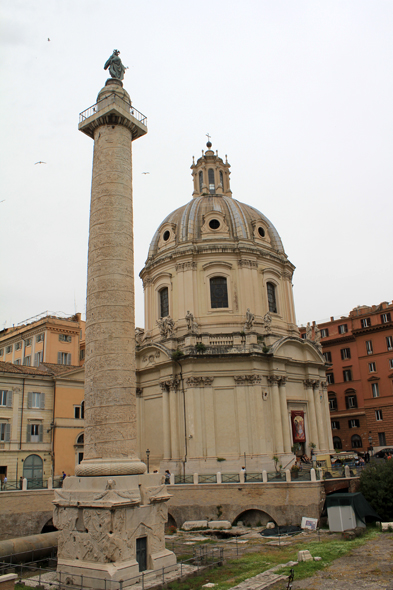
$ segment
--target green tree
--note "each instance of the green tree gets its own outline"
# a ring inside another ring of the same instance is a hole
[[[362,472],[360,479],[360,491],[382,519],[384,521],[393,521],[393,459],[384,461],[372,461]]]

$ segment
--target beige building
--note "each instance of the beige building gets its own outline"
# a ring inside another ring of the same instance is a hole
[[[145,330],[137,329],[137,390],[140,457],[149,451],[151,468],[160,466],[175,473],[208,473],[238,471],[246,463],[247,472],[273,468],[273,456],[277,456],[283,467],[294,458],[291,449],[298,441],[303,452],[310,454],[310,445],[321,451],[333,450],[325,376],[325,362],[318,343],[300,338],[296,324],[292,285],[294,267],[288,259],[279,235],[272,223],[259,211],[234,199],[230,189],[230,165],[219,157],[207,143],[208,150],[192,165],[193,189],[192,200],[167,216],[153,236],[145,266],[141,272],[145,295]]]

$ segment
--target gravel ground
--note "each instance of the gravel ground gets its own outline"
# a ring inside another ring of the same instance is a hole
[[[295,571],[295,579],[291,590],[393,590],[393,534],[384,534],[354,550],[346,556],[335,560],[331,566],[318,572],[312,577],[296,582],[296,567]],[[275,590],[286,589],[286,585],[275,585]]]

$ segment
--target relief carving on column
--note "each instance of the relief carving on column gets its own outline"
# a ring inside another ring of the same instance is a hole
[[[150,278],[145,278],[143,281],[143,289],[145,289],[145,288],[153,283],[153,280]]]
[[[206,377],[198,376],[196,377],[189,377],[186,382],[188,386],[193,387],[198,387],[211,386],[213,382],[214,378],[212,377]]]
[[[250,385],[259,384],[261,381],[261,376],[259,375],[236,375],[235,377],[234,375],[234,380],[237,385]]]

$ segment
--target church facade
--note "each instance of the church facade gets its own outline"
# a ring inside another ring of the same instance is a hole
[[[145,297],[145,329],[136,329],[137,351],[137,395],[140,457],[148,450],[151,468],[167,469],[176,474],[238,472],[244,464],[248,471],[272,470],[275,461],[284,467],[293,461],[294,442],[300,452],[333,450],[325,375],[325,363],[319,342],[301,338],[296,324],[292,285],[293,266],[286,255],[280,236],[271,222],[259,211],[234,199],[230,189],[230,164],[213,151],[210,141],[206,152],[191,166],[194,188],[191,201],[169,214],[160,225],[153,237],[145,265],[140,274],[143,281]]]

